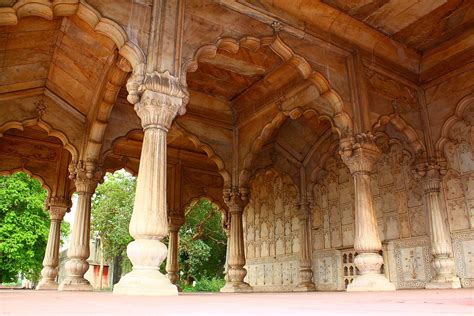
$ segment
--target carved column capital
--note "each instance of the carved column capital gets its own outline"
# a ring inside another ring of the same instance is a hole
[[[51,198],[48,203],[49,208],[50,218],[52,220],[62,220],[64,217],[65,213],[69,210],[72,205],[72,203],[70,199],[62,196],[57,196]]]
[[[417,163],[414,170],[415,172],[415,176],[420,179],[423,179],[423,186],[425,193],[438,193],[440,192],[442,176],[446,173],[446,169],[444,165],[436,161],[422,161]]]
[[[180,227],[185,223],[185,218],[181,216],[177,216],[173,215],[172,216],[168,216],[168,227],[169,231],[179,231]]]
[[[230,188],[232,189],[228,189],[224,190],[224,193],[223,197],[224,201],[229,208],[229,211],[231,214],[235,212],[242,212],[249,201],[249,190],[245,188]]]
[[[71,163],[69,167],[70,179],[75,180],[76,190],[77,192],[92,193],[94,192],[98,184],[102,179],[104,174],[102,169],[95,162],[89,161],[82,161],[82,160],[77,163]]]
[[[377,146],[375,142],[374,137],[371,133],[361,133],[355,136],[356,142],[352,146],[352,148],[343,150],[340,151],[341,158],[348,167],[352,175],[360,173],[369,174],[372,172],[375,165],[381,154],[380,150]]]
[[[178,78],[173,76],[167,71],[161,73],[156,71],[143,76],[143,83],[139,85],[138,91],[140,99],[135,105],[135,110],[140,118],[144,129],[156,127],[161,129],[168,130],[177,114],[182,115],[186,112],[186,104],[189,98],[188,90],[183,86]]]

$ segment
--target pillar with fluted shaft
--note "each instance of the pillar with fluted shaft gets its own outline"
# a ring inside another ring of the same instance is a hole
[[[229,255],[227,259],[228,263],[228,269],[226,283],[220,292],[249,292],[253,291],[252,287],[247,283],[243,281],[247,273],[246,269],[244,267],[246,263],[244,248],[243,223],[243,211],[248,202],[248,192],[243,189],[233,189],[224,191],[224,201],[228,207],[230,216],[229,240]]]
[[[362,133],[355,136],[355,141],[352,148],[347,148],[341,152],[342,159],[349,169],[354,179],[355,191],[355,225],[354,248],[358,253],[354,261],[359,271],[359,275],[354,280],[347,288],[347,291],[382,291],[395,290],[395,286],[381,273],[381,267],[383,263],[383,259],[379,252],[382,248],[377,226],[372,197],[370,180],[370,176],[377,161],[380,156],[380,151],[374,141],[373,135]]]
[[[317,290],[313,281],[313,273],[311,265],[312,262],[311,257],[311,241],[310,234],[311,230],[310,213],[310,203],[304,199],[298,206],[299,208],[299,214],[298,212],[300,227],[300,242],[299,265],[299,281],[298,285],[294,289],[294,291],[304,292],[313,291]]]
[[[70,177],[74,179],[76,190],[78,197],[71,237],[67,254],[68,260],[65,266],[66,272],[66,277],[59,286],[59,291],[92,291],[92,285],[83,277],[89,267],[87,260],[90,254],[90,222],[91,200],[93,194],[97,186],[103,175],[100,169],[95,163],[81,161],[75,165],[73,163],[70,167]]]
[[[166,265],[167,276],[171,283],[176,285],[176,284],[179,279],[179,273],[178,275],[179,269],[178,259],[179,245],[179,239],[178,235],[180,227],[184,224],[184,218],[175,217],[169,217],[168,220],[169,242],[168,243],[168,255]]]
[[[129,229],[131,235],[135,240],[130,243],[127,248],[127,254],[133,265],[133,270],[121,278],[120,282],[114,286],[114,293],[132,295],[177,295],[177,288],[159,270],[160,264],[167,258],[167,247],[161,241],[168,233],[166,192],[167,154],[167,133],[178,112],[184,113],[187,92],[178,79],[166,72],[162,73],[155,72],[147,75],[144,85],[145,89],[142,94],[140,100],[135,106],[135,110],[140,118],[144,133],[134,206]]]
[[[449,230],[441,212],[440,196],[441,180],[441,174],[443,171],[440,165],[436,163],[427,163],[417,169],[418,175],[422,177],[425,198],[428,212],[430,229],[431,247],[433,259],[432,264],[435,274],[431,281],[426,285],[426,289],[461,288],[460,280],[456,275],[450,235]]]
[[[46,250],[43,262],[43,268],[41,272],[42,277],[36,288],[38,290],[58,290],[58,284],[56,280],[58,273],[60,238],[60,231],[61,223],[67,210],[71,207],[70,199],[62,197],[52,197],[48,203],[51,222]]]

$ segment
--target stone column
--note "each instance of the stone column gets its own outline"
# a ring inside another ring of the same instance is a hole
[[[246,261],[244,249],[243,224],[243,220],[242,220],[244,208],[248,202],[248,193],[242,189],[239,191],[235,189],[224,192],[224,200],[228,207],[230,215],[229,246],[228,268],[226,284],[221,290],[221,292],[253,292],[252,287],[247,283],[243,281],[247,273],[246,269],[244,268]]]
[[[114,288],[114,293],[118,294],[139,295],[177,295],[177,288],[159,270],[160,265],[167,257],[167,248],[161,241],[168,233],[166,192],[167,158],[167,133],[178,112],[184,113],[185,98],[187,94],[177,79],[166,72],[162,73],[155,72],[147,75],[143,87],[147,88],[143,93],[140,100],[135,106],[135,110],[140,118],[144,132],[144,136],[139,169],[134,207],[129,229],[131,235],[135,240],[130,243],[127,248],[127,254],[133,265],[133,270],[122,278]]]
[[[179,273],[178,275],[179,269],[178,258],[179,246],[178,242],[179,240],[178,235],[180,227],[184,224],[184,218],[171,218],[171,216],[168,220],[169,241],[168,246],[168,254],[166,266],[167,276],[171,283],[176,285],[176,284],[179,279]]]
[[[311,254],[311,233],[310,210],[311,210],[310,203],[307,201],[303,200],[301,204],[299,204],[299,211],[300,233],[300,245],[299,268],[299,282],[293,291],[307,292],[316,290],[315,284],[313,282],[313,276]]]
[[[78,199],[69,247],[67,252],[68,260],[65,266],[67,273],[67,277],[59,286],[59,291],[92,291],[92,285],[83,277],[89,267],[87,260],[90,254],[90,221],[91,199],[94,192],[98,184],[102,177],[102,173],[95,163],[80,161],[76,166],[70,165],[70,177],[75,180],[76,191],[78,195]]]
[[[380,156],[380,151],[374,141],[374,137],[370,134],[357,134],[356,141],[352,148],[341,151],[341,156],[343,160],[348,167],[353,177],[355,186],[355,226],[354,247],[358,254],[354,262],[359,270],[359,274],[348,287],[346,291],[380,291],[395,290],[395,286],[381,273],[381,267],[383,263],[383,259],[379,252],[382,248],[381,242],[378,233],[377,222],[375,216],[372,197],[370,181],[370,175],[374,167],[377,160]]]
[[[52,197],[49,202],[49,210],[51,222],[45,256],[43,262],[43,268],[41,272],[42,277],[36,289],[39,290],[58,290],[58,284],[56,280],[58,273],[59,258],[60,238],[60,231],[61,223],[67,210],[71,207],[71,201],[63,197]]]
[[[432,254],[433,256],[432,265],[436,274],[426,286],[427,289],[460,288],[461,286],[459,278],[456,275],[450,235],[448,227],[442,216],[440,202],[441,174],[442,170],[439,165],[434,164],[428,164],[417,170],[419,176],[424,177],[423,181],[424,193],[429,216],[430,233]]]

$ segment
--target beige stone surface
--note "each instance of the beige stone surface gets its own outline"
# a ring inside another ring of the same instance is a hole
[[[81,195],[69,249],[66,281],[59,288],[65,290],[91,290],[84,277],[89,253],[90,199],[103,172],[124,168],[138,177],[138,188],[130,230],[134,239],[128,250],[135,268],[114,289],[120,294],[176,295],[177,263],[176,223],[184,221],[184,209],[201,197],[209,199],[220,208],[229,233],[225,291],[378,290],[431,287],[473,287],[472,250],[474,223],[473,50],[473,1],[450,1],[246,0],[129,1],[28,0],[3,2],[0,8],[0,174],[25,171],[40,181],[48,191],[48,200],[68,199],[74,191]],[[53,221],[44,262],[43,284],[55,285],[58,223]],[[168,254],[168,279],[157,270]],[[172,232],[170,250],[159,241]]]

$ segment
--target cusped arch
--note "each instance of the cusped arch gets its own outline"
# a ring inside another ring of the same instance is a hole
[[[221,223],[223,228],[227,229],[228,223],[228,214],[226,206],[224,205],[219,201],[218,201],[214,198],[208,195],[199,195],[201,196],[191,198],[183,204],[183,209],[185,213],[187,210],[202,199],[206,199],[207,200],[217,207],[219,212],[222,214],[222,218]],[[183,215],[186,216],[186,214]]]
[[[330,158],[334,158],[338,154],[338,150],[339,144],[335,143],[332,143],[327,151],[323,152],[319,160],[319,164],[312,170],[310,174],[310,178],[307,185],[307,195],[311,197],[313,196],[314,187],[315,187],[320,176],[322,171],[324,170],[326,163]]]
[[[236,54],[240,48],[245,48],[254,51],[264,47],[268,47],[284,61],[294,66],[299,72],[303,79],[316,88],[320,98],[324,101],[324,105],[319,106],[313,102],[312,106],[321,115],[325,115],[331,118],[332,122],[341,138],[351,138],[353,133],[353,124],[349,114],[344,109],[344,103],[339,95],[330,85],[328,80],[320,73],[314,70],[307,60],[293,51],[278,35],[258,38],[254,37],[243,37],[238,40],[234,38],[228,37],[218,39],[215,43],[202,46],[198,48],[191,59],[182,64],[182,75],[183,84],[186,84],[186,76],[187,72],[196,72],[199,66],[199,59],[204,58],[211,59],[215,57],[219,49]]]
[[[441,131],[441,135],[437,142],[436,141],[435,149],[438,154],[443,154],[445,145],[450,141],[449,134],[451,129],[455,124],[464,120],[464,114],[467,109],[472,105],[474,105],[474,94],[469,94],[471,95],[466,96],[459,101],[456,107],[454,114],[449,118],[446,121],[443,125]]]
[[[35,119],[29,119],[22,121],[11,121],[4,124],[0,126],[0,137],[2,137],[5,132],[10,129],[17,129],[23,131],[25,127],[37,126],[44,130],[47,134],[49,136],[57,138],[62,142],[64,148],[70,153],[72,157],[72,161],[78,161],[79,157],[77,148],[70,142],[66,134],[60,131],[55,129],[50,125],[42,120],[34,118]]]
[[[187,131],[184,127],[180,126],[176,121],[172,128],[176,130],[181,136],[190,141],[199,149],[204,151],[209,159],[214,162],[218,169],[218,173],[222,176],[224,183],[224,187],[227,188],[231,186],[231,178],[230,173],[226,170],[224,161],[209,145],[203,142],[195,135]],[[103,155],[104,160],[107,156],[107,155],[111,153],[115,145],[122,140],[127,139],[132,133],[142,132],[142,129],[134,129],[129,131],[126,135],[116,138],[112,143],[109,150],[105,151]]]
[[[76,0],[57,0],[53,1],[45,0],[19,0],[11,7],[0,7],[0,25],[14,25],[18,24],[19,19],[30,16],[35,16],[50,20],[56,17],[65,17],[75,15],[88,24],[94,31],[107,37],[114,42],[120,55],[126,59],[134,69],[143,68],[139,66],[145,63],[145,55],[139,46],[129,40],[126,32],[119,24],[112,20],[104,17],[99,12],[90,5],[84,1]]]
[[[43,188],[47,191],[47,198],[50,197],[52,190],[51,188],[44,179],[44,178],[39,175],[32,172],[26,168],[22,167],[23,168],[17,168],[9,170],[0,170],[0,176],[6,176],[11,175],[22,172],[28,175],[32,178],[38,181]]]
[[[216,164],[219,173],[222,177],[224,182],[224,188],[229,188],[231,185],[231,178],[230,173],[226,170],[224,161],[213,149],[212,147],[207,144],[203,142],[195,135],[189,132],[183,127],[176,123],[175,122],[174,126],[179,133],[188,140],[192,142],[197,148],[203,150],[207,154],[208,158]]]
[[[373,126],[372,130],[376,133],[376,132],[384,129],[388,124],[392,125],[395,129],[406,137],[411,148],[416,156],[421,156],[426,150],[425,145],[419,137],[414,128],[409,124],[397,113],[393,113],[389,115],[385,115],[381,116],[378,120]]]
[[[329,121],[333,131],[338,131],[333,120],[333,118],[325,114],[321,114],[316,110],[311,108],[309,109],[304,109],[300,107],[297,107],[288,111],[281,111],[274,117],[272,121],[266,124],[263,128],[260,134],[253,143],[250,151],[244,159],[242,170],[239,177],[239,185],[246,188],[249,184],[251,173],[251,167],[253,162],[261,149],[270,139],[274,134],[283,124],[287,118],[298,119],[303,116],[307,117],[316,116],[320,119]],[[341,134],[338,134],[341,138]]]

